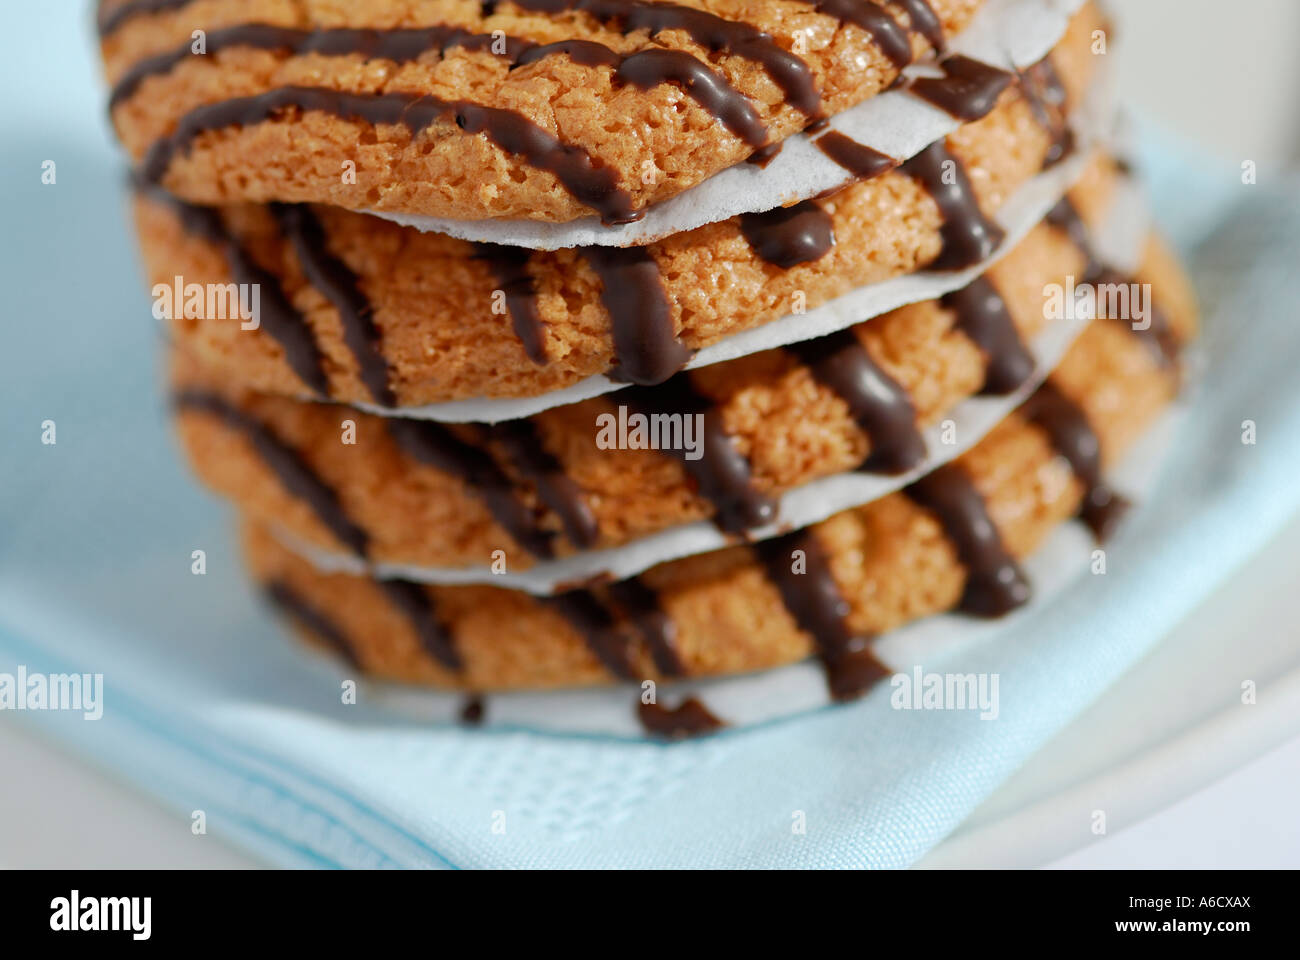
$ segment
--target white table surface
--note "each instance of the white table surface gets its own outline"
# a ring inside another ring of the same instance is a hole
[[[1300,794],[1300,594],[1295,588],[1300,562],[1299,519],[1154,651],[987,801],[956,834],[925,858],[921,866],[1208,867],[1300,866],[1300,818],[1294,817],[1294,797]],[[1263,173],[1294,165],[1299,143],[1300,61],[1293,53],[1300,32],[1300,2],[1285,0],[1125,0],[1112,4],[1123,43],[1120,76],[1125,94],[1142,112],[1222,157],[1255,160]],[[10,715],[0,714],[0,770],[18,771],[0,792],[0,867],[238,867],[258,864],[213,836],[192,837],[188,822],[40,739]],[[1240,705],[1240,683],[1260,677],[1259,703]],[[1089,830],[1093,810],[1107,811],[1107,833],[1096,837]]]

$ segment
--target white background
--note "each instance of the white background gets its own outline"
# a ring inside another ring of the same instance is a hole
[[[1294,589],[1300,564],[1300,526],[1297,520],[1143,662],[990,799],[959,832],[924,860],[923,866],[1041,866],[1300,867],[1300,823],[1293,800],[1300,792],[1300,598]],[[1197,144],[1199,149],[1237,161],[1255,159],[1263,176],[1296,166],[1300,137],[1300,2],[1289,0],[1122,0],[1112,4],[1123,47],[1122,91],[1140,113]],[[253,863],[214,837],[192,837],[188,822],[44,743],[10,716],[0,713],[0,770],[18,771],[0,792],[0,867],[228,867]],[[1238,686],[1245,677],[1257,679],[1261,692],[1256,706],[1241,706]],[[1089,830],[1096,809],[1107,813],[1107,833],[1100,837]]]

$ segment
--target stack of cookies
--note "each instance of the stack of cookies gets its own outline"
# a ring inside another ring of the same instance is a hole
[[[1124,510],[1103,476],[1178,393],[1180,353],[1195,333],[1195,307],[1176,262],[1136,218],[1131,174],[1086,119],[1104,81],[1108,24],[1093,3],[1041,0],[363,0],[102,0],[99,23],[114,125],[133,163],[137,233],[169,343],[171,399],[182,441],[201,480],[237,507],[249,571],[300,631],[372,677],[476,693],[624,683],[651,729],[678,734],[717,725],[705,702],[641,696],[646,683],[741,674],[817,658],[831,699],[854,699],[892,671],[874,652],[881,633],[943,611],[1002,617],[1032,596],[1020,564],[1056,526],[1078,517],[1103,539]]]

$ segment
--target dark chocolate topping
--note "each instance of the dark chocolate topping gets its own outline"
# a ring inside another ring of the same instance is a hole
[[[895,20],[878,4],[861,0],[806,0],[819,12],[833,17],[844,23],[855,25],[869,34],[883,55],[895,66],[901,68],[911,63],[913,55],[910,37],[904,27]],[[909,15],[915,12],[908,7]]]
[[[1068,196],[1064,196],[1046,215],[1045,220],[1048,224],[1065,232],[1077,249],[1086,256],[1087,262],[1084,273],[1084,278],[1089,281],[1102,271],[1102,266],[1096,257],[1092,247],[1088,228]]]
[[[1121,324],[1146,345],[1151,353],[1162,366],[1177,371],[1180,364],[1180,343],[1166,316],[1153,302],[1149,307],[1148,325],[1144,330],[1133,325],[1137,318],[1133,316],[1119,315],[1106,318]],[[1108,268],[1104,269],[1093,278],[1092,282],[1100,287],[1113,285],[1123,287],[1140,285],[1136,278]]]
[[[1084,411],[1052,382],[1045,382],[1022,408],[1023,416],[1047,432],[1056,451],[1068,461],[1074,473],[1085,486],[1085,493],[1079,516],[1089,527],[1098,541],[1104,542],[1113,531],[1130,506],[1127,500],[1112,491],[1102,479],[1101,444]]]
[[[904,493],[918,504],[936,515],[967,571],[967,579],[960,607],[964,612],[982,617],[999,617],[1024,604],[1030,598],[1030,587],[1014,558],[1006,550],[996,527],[990,519],[984,500],[961,465],[950,463],[927,475],[905,489]]]
[[[588,67],[608,66],[617,68],[623,61],[623,56],[606,45],[596,41],[581,39],[569,39],[537,46],[531,46],[522,51],[515,62],[519,67],[537,62],[551,55],[565,55],[577,64]]]
[[[466,698],[460,712],[460,722],[469,726],[478,726],[484,722],[486,714],[486,701],[481,695],[474,695]]]
[[[903,474],[920,465],[926,457],[926,447],[917,425],[915,409],[906,391],[876,363],[850,328],[824,337],[792,345],[786,348],[808,366],[814,377],[839,395],[847,404],[851,416],[870,440],[871,453],[860,469],[889,474]]]
[[[1112,285],[1128,286],[1136,282],[1134,277],[1125,275],[1105,266],[1100,262],[1091,245],[1088,227],[1067,195],[1061,199],[1047,215],[1046,220],[1052,226],[1065,231],[1072,241],[1088,259],[1083,281],[1095,286]],[[1167,318],[1155,305],[1151,303],[1147,329],[1139,329],[1133,326],[1133,317],[1116,316],[1105,318],[1122,324],[1149,346],[1152,353],[1163,366],[1177,370],[1180,357],[1180,343]]]
[[[992,254],[1005,238],[1004,230],[983,214],[963,164],[948,151],[945,143],[941,139],[905,163],[898,169],[919,182],[933,197],[944,219],[942,230],[943,248],[928,268],[936,270],[957,270],[973,266]]]
[[[911,30],[922,35],[936,51],[943,52],[946,42],[941,23],[928,0],[894,0],[894,2],[908,14]]]
[[[616,621],[607,607],[588,590],[576,590],[556,595],[544,601],[563,616],[582,636],[589,649],[614,677],[624,680],[635,679],[634,642],[624,626]]]
[[[613,395],[615,402],[622,403],[649,416],[659,414],[690,416],[700,413],[703,417],[702,456],[698,459],[686,459],[687,450],[673,449],[662,451],[667,455],[679,459],[687,472],[695,481],[699,495],[712,503],[715,509],[714,523],[726,532],[739,533],[771,523],[776,516],[776,501],[754,488],[749,462],[738,450],[726,432],[722,414],[715,403],[695,390],[688,372],[683,373],[652,389],[631,388]]]
[[[943,306],[955,311],[957,327],[979,347],[986,359],[986,374],[982,393],[996,395],[1009,395],[1029,380],[1035,370],[1035,361],[1023,344],[1005,302],[996,288],[986,276],[981,276],[963,289],[948,293],[940,300]]]
[[[292,244],[306,279],[331,302],[339,314],[344,340],[357,362],[360,376],[376,403],[385,407],[396,406],[396,397],[389,383],[389,369],[382,347],[382,335],[374,320],[372,305],[360,287],[357,275],[339,258],[331,252],[322,226],[308,205],[272,204],[271,209],[282,231]]]
[[[665,676],[682,676],[687,672],[677,650],[676,637],[676,624],[662,608],[658,596],[638,577],[610,585],[609,593],[626,620],[639,631],[649,650],[656,668]]]
[[[582,249],[583,256],[602,282],[601,301],[610,316],[616,363],[609,375],[611,379],[643,385],[661,384],[682,368],[693,353],[676,338],[671,309],[658,264],[644,247],[587,247]]]
[[[532,252],[525,248],[480,242],[475,245],[477,258],[487,263],[504,294],[513,329],[529,359],[540,366],[547,362],[544,337],[544,326],[539,313],[534,280],[528,270]]]
[[[519,54],[518,64],[523,66],[553,54],[565,54],[575,62],[588,67],[610,66],[615,68],[615,80],[648,90],[665,83],[672,83],[680,87],[694,100],[740,138],[753,147],[763,147],[767,141],[767,130],[749,99],[703,61],[684,51],[656,48],[639,51],[625,56],[600,43],[589,40],[572,39],[529,48]]]
[[[852,174],[855,180],[867,180],[883,174],[899,166],[900,161],[860,143],[836,130],[828,130],[814,140],[814,144],[829,158]]]
[[[638,718],[643,728],[649,733],[659,736],[673,738],[689,737],[716,731],[726,725],[713,715],[697,697],[688,697],[675,708],[669,709],[657,703],[648,703],[638,700]]]
[[[729,84],[726,79],[689,53],[665,49],[649,49],[631,55],[624,60],[616,74],[619,79],[646,90],[668,81],[682,87],[688,95],[716,118],[730,131],[754,148],[764,147],[768,140],[767,130],[749,99]]]
[[[321,397],[327,397],[330,393],[322,355],[312,327],[286,296],[278,278],[255,262],[239,240],[229,229],[217,209],[184,203],[157,189],[145,187],[142,191],[151,199],[168,204],[175,210],[185,231],[221,248],[234,281],[258,289],[261,327],[281,346],[288,364],[311,391]]]
[[[406,580],[389,580],[379,579],[375,581],[392,604],[408,618],[424,650],[439,663],[450,670],[459,671],[464,666],[452,638],[437,618],[432,600],[426,587]]]
[[[181,118],[175,131],[150,147],[141,172],[146,181],[160,182],[175,155],[188,149],[193,140],[203,132],[264,122],[287,108],[324,111],[346,119],[358,119],[371,124],[405,125],[414,137],[440,121],[451,121],[468,134],[483,133],[504,152],[520,157],[532,167],[552,173],[578,201],[597,211],[606,223],[625,223],[639,219],[644,213],[633,208],[631,196],[618,185],[618,173],[577,146],[564,143],[522,115],[510,110],[407,93],[359,94],[312,87],[285,86],[252,96],[235,98],[200,106]]]
[[[1044,164],[1044,168],[1050,168],[1063,160],[1073,152],[1075,145],[1075,136],[1066,116],[1067,92],[1050,58],[1045,58],[1021,72],[1020,81],[1021,91],[1039,123],[1051,136],[1051,144]]]
[[[812,636],[827,672],[828,685],[834,700],[848,700],[858,696],[890,672],[871,652],[871,636],[853,634],[846,625],[850,609],[832,575],[825,550],[810,530],[803,529],[756,545],[755,551],[798,626]],[[805,573],[794,573],[794,551],[803,551]]]
[[[778,141],[766,145],[754,151],[746,160],[746,162],[753,165],[764,169],[775,157],[779,155],[784,146],[783,142]]]
[[[364,558],[368,551],[368,535],[348,517],[336,493],[306,462],[298,452],[279,439],[267,426],[214,393],[197,390],[183,390],[174,395],[173,402],[177,411],[198,411],[218,418],[230,428],[243,433],[265,463],[276,475],[288,493],[303,500],[313,511],[321,522],[343,544],[355,554]]]
[[[273,580],[264,585],[265,595],[281,611],[297,620],[311,632],[325,642],[354,668],[360,669],[361,665],[354,649],[341,628],[322,612],[312,605],[286,582],[281,580]]]
[[[766,262],[785,269],[819,260],[828,253],[835,244],[833,218],[814,200],[806,200],[789,207],[780,207],[761,213],[748,213],[741,216],[741,231],[756,254]]]
[[[962,55],[954,55],[940,62],[939,66],[945,73],[945,77],[921,77],[913,81],[910,87],[911,92],[940,108],[955,118],[967,122],[972,122],[983,118],[992,110],[1001,94],[1016,79],[1014,74]]]
[[[461,439],[447,426],[437,422],[394,417],[385,420],[388,431],[395,441],[414,459],[460,478],[469,490],[481,497],[498,524],[523,548],[535,557],[551,558],[554,554],[550,533],[540,529],[531,511],[519,498],[510,480],[492,458],[483,451]]]
[[[535,424],[526,418],[501,423],[489,428],[489,435],[499,443],[518,473],[535,487],[541,500],[559,517],[567,537],[574,546],[585,549],[595,546],[599,536],[599,527],[595,515],[586,503],[578,486],[567,474],[559,461],[543,446]]]

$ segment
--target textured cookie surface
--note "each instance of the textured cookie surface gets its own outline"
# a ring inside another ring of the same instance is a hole
[[[315,639],[329,643],[366,673],[388,679],[477,690],[574,686],[626,680],[735,673],[769,668],[816,654],[827,664],[834,694],[850,697],[882,675],[864,640],[911,620],[956,607],[982,615],[998,614],[1024,601],[1029,589],[1015,562],[1033,551],[1053,527],[1081,511],[1094,519],[1116,505],[1098,479],[1100,467],[1125,451],[1176,392],[1178,377],[1126,323],[1098,319],[1086,329],[1047,386],[963,457],[912,487],[793,534],[752,547],[738,546],[664,564],[625,584],[578,591],[547,600],[493,587],[437,587],[319,573],[254,523],[247,526],[247,558],[254,575]]]
[[[147,174],[178,195],[197,203],[292,201],[473,219],[501,217],[562,221],[596,212],[610,220],[625,219],[831,114],[863,101],[894,83],[902,68],[966,26],[983,0],[823,3],[810,0],[688,0],[667,5],[617,0],[389,0],[350,4],[317,0],[118,0],[101,4],[100,29],[115,126],[132,157]]]
[[[788,211],[717,223],[632,251],[578,250],[539,253],[480,246],[327,207],[177,208],[146,193],[137,203],[139,231],[151,285],[258,283],[264,323],[250,331],[220,313],[173,314],[174,337],[229,381],[265,392],[402,406],[475,397],[533,396],[564,388],[594,374],[610,372],[636,383],[662,382],[696,350],[863,286],[933,265],[952,248],[977,256],[995,248],[996,230],[984,220],[1042,167],[1056,140],[1018,88],[1011,87],[987,117],[963,127],[925,156],[925,170],[896,170]],[[1076,102],[1095,59],[1086,53],[1087,34],[1077,30],[1054,55],[1065,92]],[[948,192],[946,217],[919,174],[934,175],[931,188]],[[965,171],[951,186],[938,178]]]
[[[858,467],[891,474],[915,467],[924,450],[916,427],[940,421],[955,404],[980,391],[1008,393],[1033,370],[1020,346],[1046,327],[1043,289],[1084,274],[1086,257],[1064,230],[1044,224],[968,292],[904,308],[831,338],[767,352],[684,374],[664,387],[616,393],[494,428],[388,421],[347,408],[232,391],[190,357],[177,355],[172,386],[179,393],[213,394],[239,411],[238,421],[207,404],[179,406],[177,424],[198,476],[252,517],[277,526],[306,543],[335,553],[352,549],[349,535],[294,489],[250,432],[253,423],[298,457],[332,491],[352,525],[365,532],[365,555],[377,562],[438,567],[485,566],[502,550],[513,570],[527,568],[540,558],[621,544],[684,523],[708,519],[737,532],[785,490]],[[691,438],[700,459],[687,462],[665,451],[609,447],[607,426],[641,410],[685,417],[703,411]],[[1137,279],[1151,283],[1165,323],[1187,340],[1191,324],[1183,278],[1153,247]],[[1094,221],[1108,206],[1112,174],[1101,166],[1071,194],[1084,219]],[[717,427],[717,446],[705,445],[706,430]],[[875,387],[866,397],[857,391],[864,380]]]

